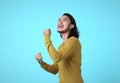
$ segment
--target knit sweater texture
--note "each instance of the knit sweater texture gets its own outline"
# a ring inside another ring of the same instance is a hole
[[[58,50],[55,49],[53,45],[49,35],[45,36],[44,35],[45,44],[47,49],[50,56],[54,62],[55,63],[51,65],[46,63],[46,62],[43,61],[41,64],[41,67],[45,69],[47,71],[54,74],[59,73],[59,83],[84,83],[81,75],[81,45],[79,40],[73,36],[69,38],[63,43],[59,46]]]

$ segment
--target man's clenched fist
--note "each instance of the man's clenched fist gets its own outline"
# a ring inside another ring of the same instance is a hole
[[[44,36],[49,35],[50,37],[51,33],[50,29],[45,29],[44,32]]]

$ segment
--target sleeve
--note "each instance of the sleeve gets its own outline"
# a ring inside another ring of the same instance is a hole
[[[45,70],[51,73],[56,74],[57,73],[59,69],[58,68],[58,64],[54,64],[50,65],[46,63],[43,61],[44,62],[40,63],[41,67]]]
[[[48,51],[50,56],[54,61],[56,63],[57,63],[62,60],[71,56],[79,49],[79,45],[78,40],[74,38],[69,38],[65,43],[63,47],[62,45],[58,51],[57,51],[52,44],[51,39],[50,41],[50,36],[45,36],[45,41],[46,47]]]

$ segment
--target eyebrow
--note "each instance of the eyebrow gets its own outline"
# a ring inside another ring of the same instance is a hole
[[[65,20],[70,20],[67,18],[62,18]],[[57,19],[60,20],[61,20],[61,18]]]
[[[68,20],[68,18],[64,18],[62,19]]]

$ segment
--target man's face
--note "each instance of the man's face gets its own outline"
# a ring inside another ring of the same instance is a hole
[[[64,33],[70,31],[70,19],[66,16],[65,15],[61,17],[58,21],[58,27],[57,31],[60,33]]]

